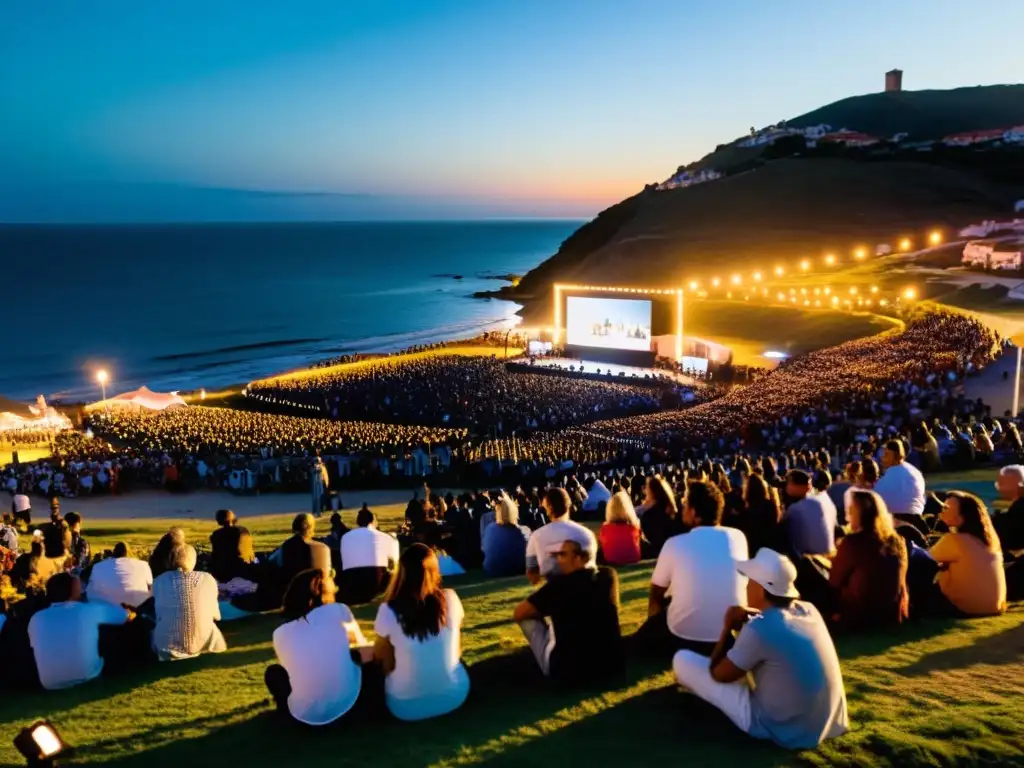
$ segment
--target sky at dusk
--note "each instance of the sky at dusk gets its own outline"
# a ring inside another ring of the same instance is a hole
[[[881,90],[885,70],[902,67],[907,90],[1021,81],[1024,73],[1024,49],[1003,32],[1024,27],[1024,1],[870,0],[851,2],[735,0],[461,0],[345,0],[280,2],[276,0],[9,0],[0,6],[0,220],[125,220],[163,216],[188,219],[303,217],[377,218],[588,217],[746,131],[851,95]]]

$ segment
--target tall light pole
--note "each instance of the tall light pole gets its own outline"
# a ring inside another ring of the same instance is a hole
[[[101,387],[102,401],[106,401],[106,384],[109,378],[108,372],[104,369],[100,369],[96,374],[96,379]]]
[[[1016,363],[1014,373],[1014,387],[1012,399],[1012,407],[1011,418],[1016,418],[1019,412],[1019,397],[1021,376],[1022,354],[1022,347],[1018,344],[1016,351]]]

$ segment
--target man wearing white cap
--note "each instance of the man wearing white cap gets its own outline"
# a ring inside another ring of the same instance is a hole
[[[710,659],[688,650],[677,651],[672,664],[677,680],[690,691],[720,709],[737,727],[755,738],[769,739],[786,748],[799,749],[816,747],[822,740],[842,735],[849,727],[846,699],[836,651],[821,615],[813,605],[800,600],[795,585],[797,570],[788,558],[762,547],[754,559],[738,563],[737,570],[748,578],[747,601],[750,607],[734,606],[726,611],[722,634]],[[753,677],[753,689],[745,679],[749,672]]]

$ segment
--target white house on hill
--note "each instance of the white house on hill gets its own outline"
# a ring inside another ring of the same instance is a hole
[[[964,248],[962,259],[962,265],[997,270],[1020,270],[1022,266],[1022,259],[1024,255],[1019,242],[1004,242],[979,240],[967,243]]]

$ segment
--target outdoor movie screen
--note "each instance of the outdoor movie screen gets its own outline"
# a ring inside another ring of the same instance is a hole
[[[566,307],[566,344],[573,346],[595,347],[649,352],[651,345],[652,301],[646,300],[597,298],[568,296]]]

